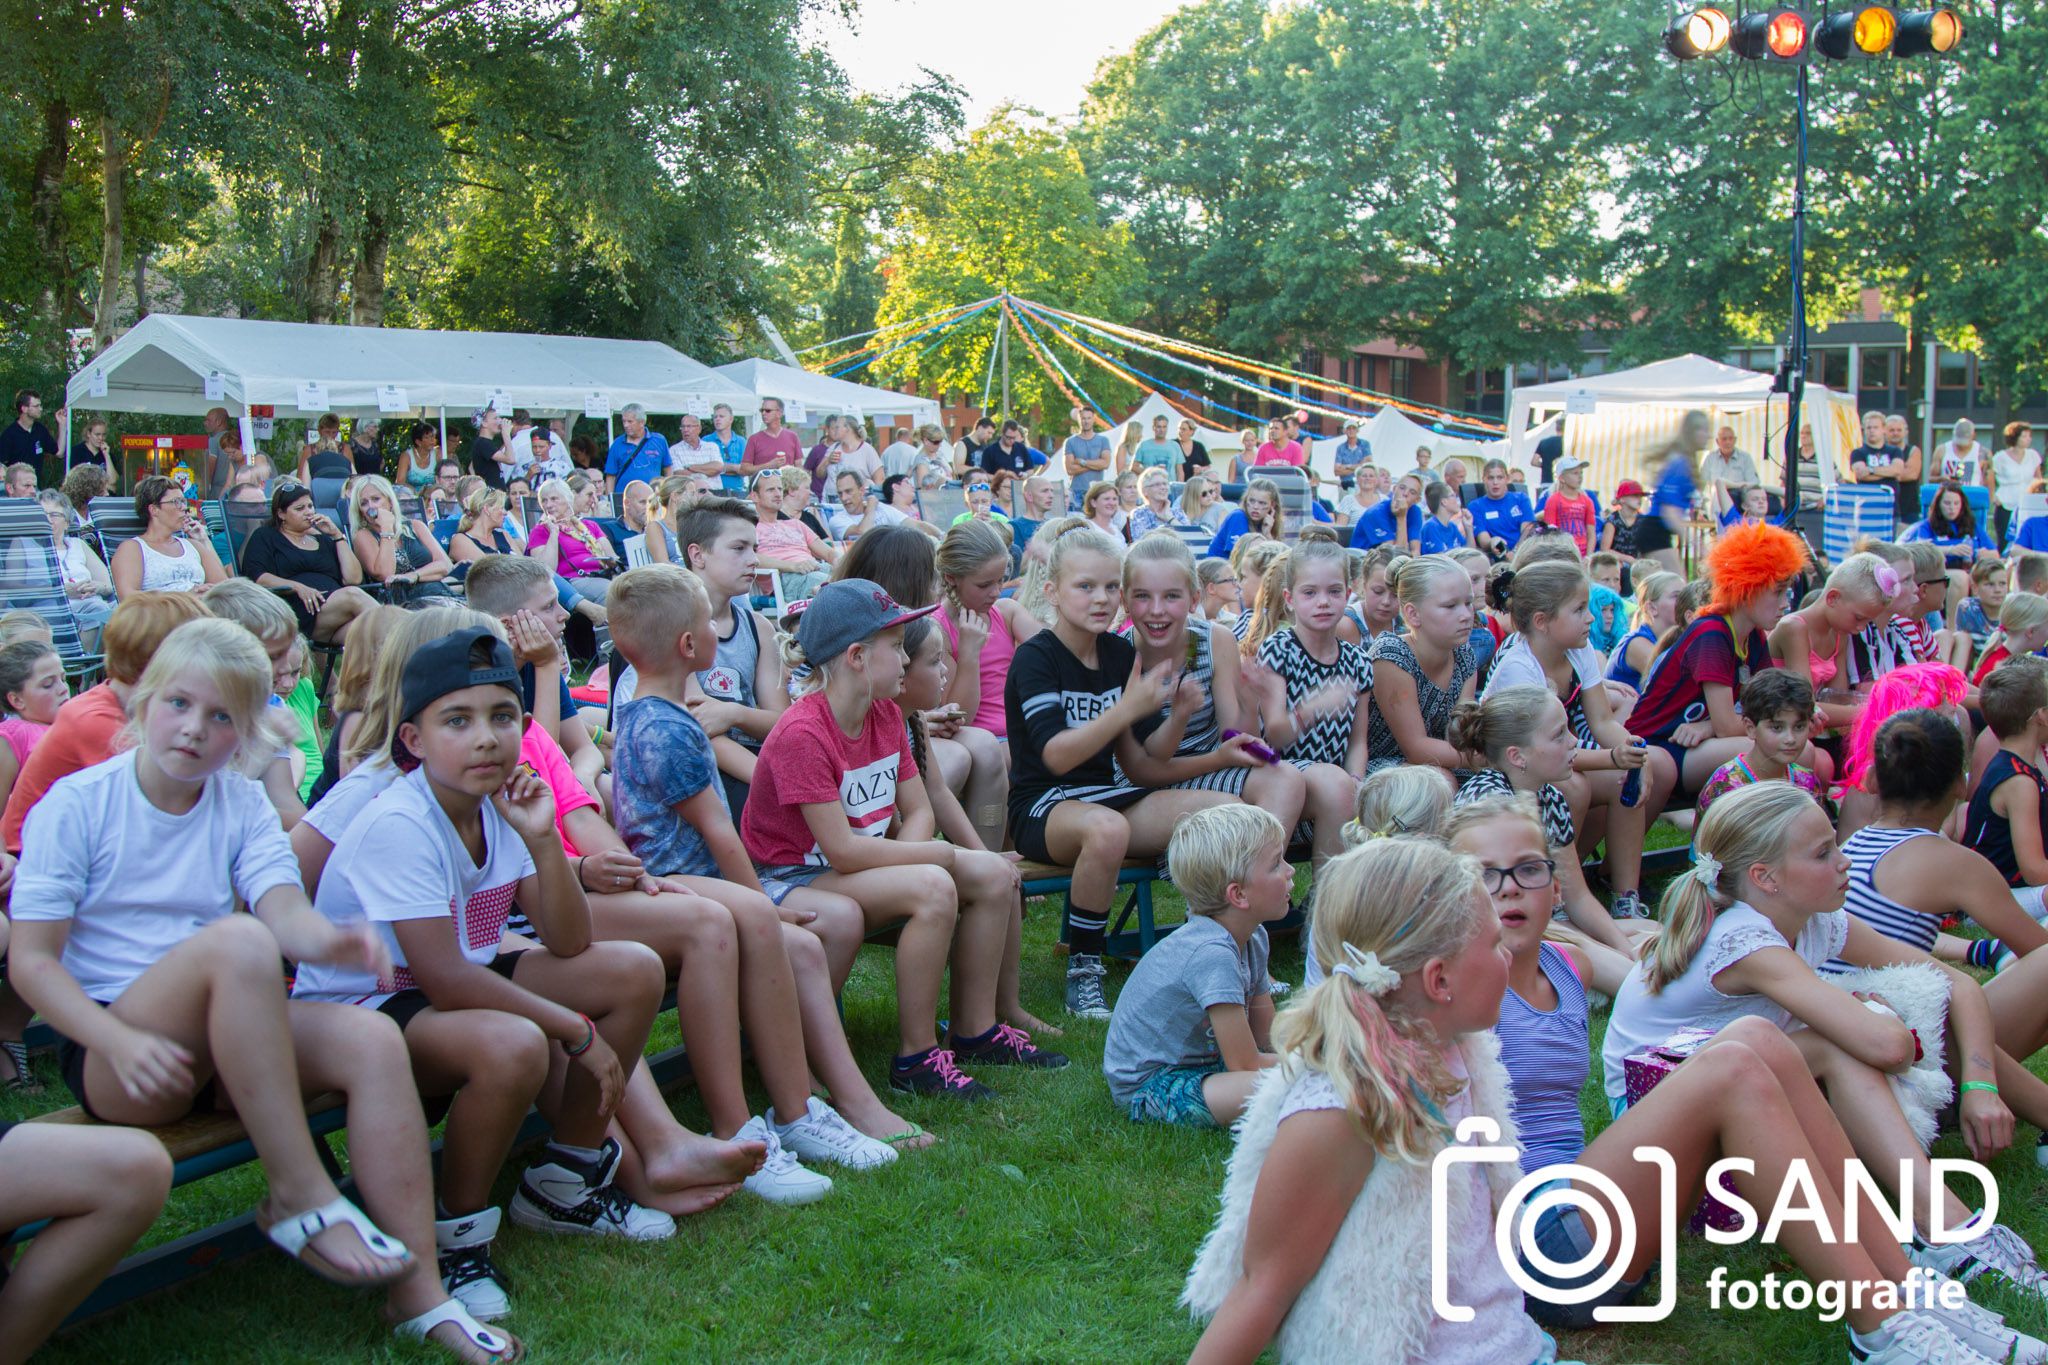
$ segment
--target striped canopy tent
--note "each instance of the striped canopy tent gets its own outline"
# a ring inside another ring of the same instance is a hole
[[[1784,474],[1782,458],[1787,410],[1787,395],[1772,392],[1772,376],[1690,354],[1632,369],[1516,389],[1508,423],[1519,461],[1528,464],[1537,433],[1530,428],[1555,416],[1563,422],[1565,454],[1589,461],[1586,486],[1608,497],[1622,480],[1655,481],[1661,461],[1689,412],[1702,411],[1718,426],[1733,426],[1738,448],[1756,457],[1766,483],[1782,488]],[[1854,398],[1809,382],[1802,403],[1802,421],[1813,424],[1821,487],[1836,483],[1842,458],[1859,440]]]

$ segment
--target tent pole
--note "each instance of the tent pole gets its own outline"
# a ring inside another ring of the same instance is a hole
[[[447,458],[448,448],[446,430],[446,419],[445,406],[441,406],[438,410],[439,424],[439,440],[443,458]]]
[[[1001,415],[1005,420],[1011,416],[1010,360],[1009,333],[1007,327],[999,333],[1001,352]],[[1008,294],[1004,293],[1004,305],[1007,312]]]

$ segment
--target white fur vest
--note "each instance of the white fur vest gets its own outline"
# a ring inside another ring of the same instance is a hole
[[[1904,1072],[1888,1076],[1889,1084],[1922,1149],[1929,1148],[1938,1134],[1939,1116],[1956,1094],[1952,1078],[1945,1072],[1947,1020],[1951,979],[1934,964],[1920,963],[1853,970],[1824,977],[1844,990],[1878,994],[1888,1001],[1918,1038],[1923,1054],[1919,1062]]]
[[[1323,1261],[1281,1325],[1274,1346],[1279,1361],[1312,1365],[1393,1364],[1420,1358],[1433,1320],[1430,1232],[1431,1166],[1404,1163],[1381,1154],[1336,1234]],[[1277,1130],[1280,1110],[1302,1066],[1290,1057],[1267,1071],[1258,1083],[1235,1130],[1218,1220],[1199,1250],[1180,1302],[1201,1320],[1211,1318],[1242,1274],[1244,1248],[1254,1189]],[[1500,1125],[1503,1146],[1518,1146],[1511,1110],[1511,1090],[1493,1033],[1469,1034],[1461,1048],[1472,1088],[1472,1114],[1491,1118]],[[1490,1165],[1487,1172],[1495,1212],[1520,1173],[1510,1162]],[[1448,1230],[1454,1246],[1491,1241],[1491,1226],[1477,1231],[1457,1226]]]

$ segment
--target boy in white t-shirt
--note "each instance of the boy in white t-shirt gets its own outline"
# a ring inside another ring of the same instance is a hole
[[[671,1216],[633,1203],[613,1183],[622,1152],[605,1128],[623,1093],[627,1060],[640,1058],[665,981],[659,958],[638,943],[593,942],[589,907],[555,830],[552,792],[518,757],[525,718],[517,669],[509,646],[483,628],[457,630],[418,649],[405,665],[395,759],[409,771],[369,805],[340,838],[319,885],[317,908],[337,924],[370,920],[390,948],[398,991],[388,992],[369,974],[335,967],[305,969],[296,987],[299,997],[351,1001],[393,1016],[408,1031],[423,1012],[511,1015],[530,1024],[542,1049],[558,1045],[569,1063],[557,1098],[546,1109],[555,1133],[541,1159],[526,1170],[510,1205],[514,1222],[541,1230],[655,1240],[674,1235]],[[506,1301],[487,1252],[497,1219],[494,1211],[441,1220],[436,1241],[466,1264],[457,1295],[501,1314]],[[526,914],[543,948],[504,935],[514,905]]]

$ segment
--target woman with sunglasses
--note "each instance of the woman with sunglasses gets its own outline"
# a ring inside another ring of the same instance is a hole
[[[1222,506],[1220,485],[1212,475],[1198,472],[1188,479],[1183,490],[1180,506],[1182,514],[1190,525],[1199,525],[1213,533],[1222,525],[1227,510]]]
[[[138,591],[204,592],[210,586],[228,578],[203,524],[177,484],[165,476],[151,475],[138,482],[134,495],[135,510],[145,529],[116,549],[110,569],[116,595],[123,599]]]

